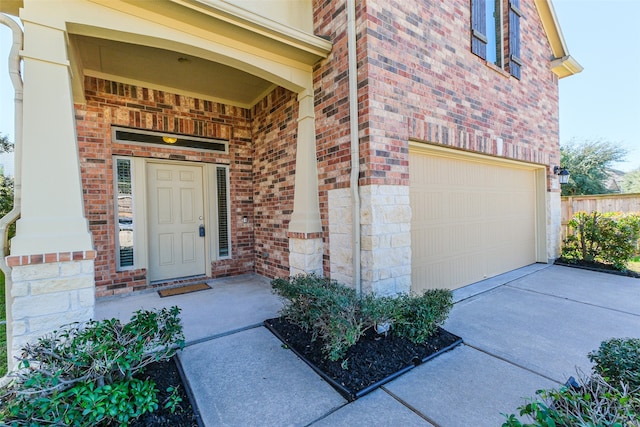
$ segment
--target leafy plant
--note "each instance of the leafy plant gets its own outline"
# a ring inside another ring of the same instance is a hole
[[[577,262],[581,260],[591,262],[600,262],[612,265],[617,269],[624,270],[627,264],[636,253],[638,240],[640,236],[640,216],[634,214],[606,213],[593,212],[589,214],[585,212],[577,212],[567,225],[574,231],[565,239],[561,257],[569,262]]]
[[[595,363],[591,376],[580,375],[582,385],[578,384],[566,385],[559,389],[541,390],[537,392],[539,397],[518,408],[520,416],[528,416],[534,423],[522,423],[515,414],[505,415],[507,420],[502,427],[592,426],[597,427],[619,427],[640,425],[640,339],[624,339],[614,338],[602,342],[598,350],[588,353],[589,359]]]
[[[281,314],[291,322],[310,332],[314,340],[320,338],[323,342],[323,350],[329,360],[336,361],[344,358],[349,348],[357,343],[368,328],[373,328],[378,324],[389,322],[392,326],[392,332],[417,343],[426,341],[446,319],[452,304],[451,292],[447,290],[430,290],[420,296],[400,295],[394,298],[368,295],[358,299],[354,290],[335,281],[312,275],[300,275],[286,279],[276,279],[271,282],[275,292],[287,300]]]
[[[615,387],[600,376],[596,374],[590,377],[583,377],[583,385],[579,387],[573,387],[565,386],[559,389],[541,390],[537,392],[539,399],[533,400],[519,408],[520,416],[527,416],[532,419],[533,423],[522,423],[515,414],[505,415],[507,419],[502,427],[535,427],[566,426],[609,426],[614,427],[637,426],[640,421],[640,398],[630,393],[627,386]]]
[[[394,309],[393,320],[393,327],[395,333],[410,340],[415,343],[422,343],[435,333],[438,327],[447,319],[449,312],[453,305],[451,292],[444,289],[431,289],[426,291],[420,296],[413,296],[406,294],[402,294],[392,301]]]
[[[276,279],[271,283],[274,291],[289,301],[281,313],[285,318],[306,330],[312,332],[314,340],[319,337],[324,341],[323,349],[330,360],[335,361],[343,358],[349,347],[355,344],[364,332],[362,318],[360,314],[358,299],[354,290],[336,282],[313,275],[300,275],[287,279]]]
[[[145,413],[157,409],[157,391],[153,382],[137,380],[134,375],[150,363],[172,357],[178,348],[185,346],[178,306],[156,311],[138,311],[132,317],[130,322],[124,325],[115,319],[67,325],[25,347],[17,370],[10,375],[15,379],[4,389],[0,401],[0,416],[12,426],[31,425],[62,425],[87,426],[99,423],[116,423],[124,426],[131,420]]]
[[[595,364],[593,370],[599,375],[604,377],[613,384],[625,383],[633,393],[640,393],[640,339],[636,338],[612,338],[601,343],[599,349],[588,354],[589,359]]]
[[[178,387],[168,387],[166,391],[170,393],[168,397],[165,399],[164,406],[165,409],[169,409],[172,414],[176,411],[182,401],[182,397],[180,396]]]

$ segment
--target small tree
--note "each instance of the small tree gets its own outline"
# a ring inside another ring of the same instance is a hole
[[[640,193],[640,168],[639,168],[625,174],[621,184],[622,191],[626,193]]]
[[[562,258],[569,262],[575,263],[579,261],[596,262],[613,265],[617,270],[625,270],[628,262],[636,254],[636,247],[640,234],[640,216],[634,214],[606,213],[592,212],[594,213],[577,212],[568,224],[573,231],[564,241],[564,245],[562,249]]]
[[[607,169],[611,167],[613,163],[624,160],[627,154],[627,150],[613,142],[602,139],[592,139],[579,142],[574,139],[567,144],[560,147],[561,157],[561,165],[567,168],[571,174],[568,184],[562,186],[562,196],[575,195],[602,194],[610,192],[605,185],[608,178]]]

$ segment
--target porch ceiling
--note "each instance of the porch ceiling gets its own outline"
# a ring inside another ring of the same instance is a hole
[[[161,90],[165,90],[247,108],[255,104],[275,87],[274,83],[235,68],[201,58],[169,50],[80,35],[70,35],[70,40],[77,56],[76,60],[82,73],[91,76],[115,80]]]

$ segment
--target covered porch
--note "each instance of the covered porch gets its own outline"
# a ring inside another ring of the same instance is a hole
[[[282,23],[226,2],[127,1],[75,0],[71,6],[52,9],[42,2],[2,3],[5,12],[19,15],[24,28],[23,64],[24,98],[21,110],[21,211],[7,263],[12,269],[8,304],[9,353],[14,354],[22,345],[67,321],[81,321],[94,317],[95,298],[214,277],[255,272],[270,276],[322,270],[322,232],[318,199],[312,66],[329,53],[332,44],[309,33],[310,9]],[[273,199],[281,187],[288,191]]]

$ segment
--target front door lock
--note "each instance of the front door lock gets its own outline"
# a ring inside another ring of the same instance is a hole
[[[199,227],[199,236],[201,237],[205,237],[205,227],[202,223]]]

